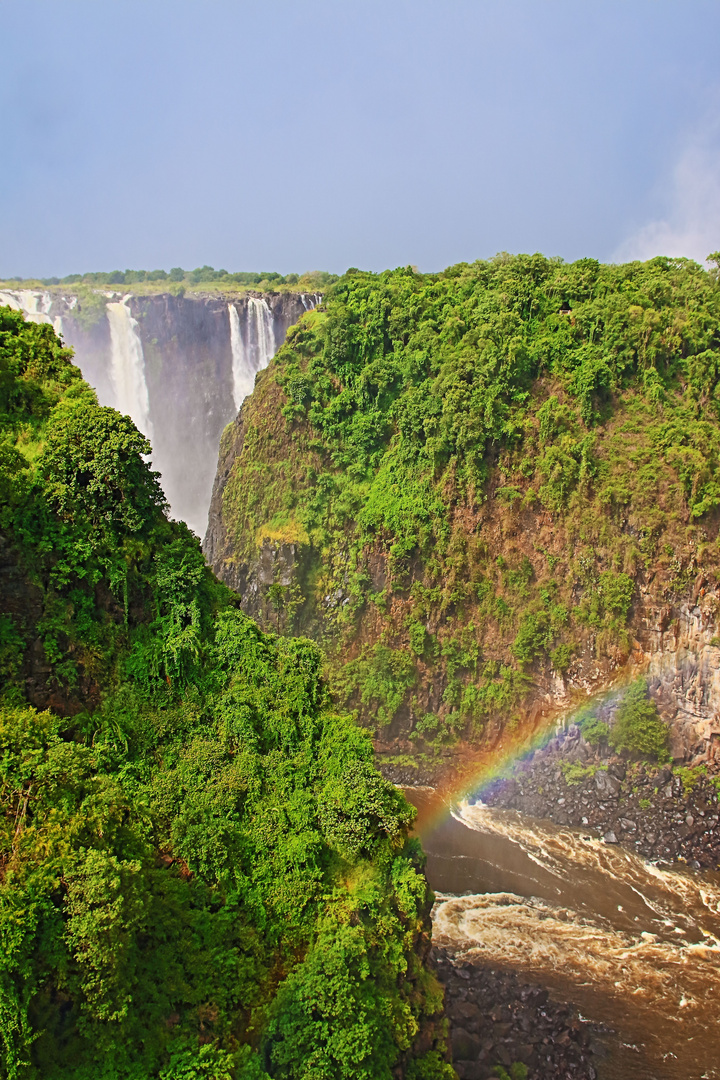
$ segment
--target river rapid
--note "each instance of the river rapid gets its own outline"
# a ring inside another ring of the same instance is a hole
[[[607,1025],[614,1031],[609,1058],[597,1064],[600,1080],[690,1080],[720,1077],[720,873],[684,872],[647,863],[635,854],[590,834],[470,802],[446,803],[435,790],[414,788],[404,793],[418,809],[416,828],[428,856],[427,876],[438,898],[433,915],[433,941],[459,955],[490,967],[509,968],[549,989],[557,999],[572,1003],[587,1020]]]

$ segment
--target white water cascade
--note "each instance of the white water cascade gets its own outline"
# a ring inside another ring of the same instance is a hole
[[[248,333],[252,359],[256,371],[263,370],[275,354],[276,348],[272,314],[267,302],[264,298],[250,298],[248,306]]]
[[[136,425],[149,439],[153,438],[148,391],[145,376],[145,365],[142,345],[138,332],[138,324],[131,314],[128,295],[120,301],[107,303],[106,308],[111,340],[111,363],[110,370],[111,382],[114,393],[114,407],[122,413],[129,414]]]
[[[228,304],[232,358],[233,392],[235,407],[239,410],[244,399],[252,392],[257,372],[265,368],[275,354],[277,347],[275,338],[272,313],[265,299],[251,297],[248,301],[246,329],[246,335],[244,340],[237,307],[232,303]]]
[[[23,312],[27,321],[52,324],[56,334],[62,338],[63,332],[62,316],[56,315],[53,319],[50,315],[53,301],[51,294],[47,291],[40,293],[29,290],[19,290],[15,291],[0,292],[0,304]]]
[[[243,400],[251,392],[254,382],[255,373],[250,371],[246,359],[245,349],[242,337],[239,315],[237,309],[231,302],[228,306],[230,329],[230,334],[232,358],[233,394],[236,409],[239,410]]]
[[[307,294],[303,293],[299,295],[301,300],[306,311],[314,309],[321,300],[322,298],[320,294]]]
[[[52,304],[52,295],[48,292],[41,292],[23,289],[19,290],[5,291],[0,292],[0,304],[10,307],[15,310],[22,311],[28,321],[39,323],[54,323],[49,314]]]

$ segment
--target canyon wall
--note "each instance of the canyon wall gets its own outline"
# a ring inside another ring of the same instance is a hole
[[[183,520],[200,536],[205,532],[208,508],[222,430],[235,416],[245,396],[252,391],[256,373],[264,368],[282,343],[288,327],[318,303],[319,295],[306,293],[246,294],[238,296],[171,295],[136,296],[129,294],[88,292],[78,295],[69,290],[0,290],[0,303],[23,311],[32,321],[49,322],[75,353],[75,360],[87,381],[96,389],[100,402],[129,415],[152,443],[152,464],[161,473],[163,487],[174,516]]]
[[[611,723],[627,682],[641,674],[669,729],[669,751],[678,760],[700,763],[720,754],[720,424],[717,419],[720,292],[713,277],[671,262],[616,268],[577,263],[572,268],[519,257],[424,278],[405,271],[382,275],[354,274],[335,286],[317,316],[297,327],[223,436],[204,552],[217,575],[241,594],[243,608],[266,627],[315,637],[324,647],[331,681],[340,701],[374,731],[380,757],[436,767],[472,748],[500,743],[508,731],[547,732],[605,697]],[[689,317],[684,294],[704,298]]]
[[[720,591],[713,568],[704,571],[696,562],[692,544],[675,552],[686,568],[679,589],[665,567],[639,575],[629,621],[630,634],[623,648],[599,649],[597,629],[577,627],[573,662],[562,674],[547,664],[532,665],[522,706],[513,703],[512,716],[525,718],[531,726],[546,727],[549,719],[569,722],[582,704],[642,674],[647,678],[649,691],[670,727],[670,751],[677,761],[720,760]],[[312,582],[322,574],[323,556],[307,538],[277,535],[261,522],[254,551],[248,554],[240,543],[232,521],[232,486],[249,461],[258,458],[255,435],[260,422],[274,453],[262,458],[269,477],[276,475],[280,459],[291,454],[276,385],[269,371],[256,392],[224,432],[203,550],[215,573],[242,596],[242,608],[269,629],[293,629],[331,644],[351,600],[348,586],[312,591]],[[496,558],[504,558],[514,565],[534,562],[539,577],[538,550],[560,559],[568,541],[561,523],[531,509],[509,511],[491,499],[477,521],[461,522],[470,535],[476,533]],[[367,550],[361,557],[370,588],[386,597],[385,619],[380,619],[369,604],[361,609],[343,643],[346,657],[356,658],[368,647],[388,638],[388,624],[399,637],[414,610],[405,568],[394,572],[387,551]],[[442,711],[449,680],[442,658],[417,657],[417,677],[404,696],[417,695],[425,712]],[[404,702],[377,741],[380,754],[414,753],[417,744],[407,739],[414,723]],[[486,637],[483,653],[507,662],[509,651],[499,635]],[[452,626],[452,615],[436,615],[425,622],[426,633],[441,634]],[[609,697],[603,713],[612,718],[623,695]],[[500,732],[506,718],[500,714],[490,718],[490,727]],[[356,699],[366,722],[373,725],[372,713]],[[288,597],[292,608],[292,627],[288,620]]]

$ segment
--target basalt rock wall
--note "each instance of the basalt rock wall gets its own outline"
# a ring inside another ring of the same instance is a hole
[[[650,693],[670,727],[670,752],[676,761],[720,760],[720,590],[712,572],[697,571],[683,592],[672,594],[662,573],[640,574],[629,618],[631,636],[627,646],[598,655],[597,635],[588,627],[570,668],[562,674],[537,665],[519,714],[533,727],[544,728],[555,718],[562,725],[584,703],[643,674]],[[247,431],[261,423],[273,452],[264,463],[272,476],[285,455],[291,455],[272,371],[266,372],[256,392],[223,435],[204,545],[205,556],[217,575],[241,595],[242,608],[267,627],[287,632],[290,627],[282,599],[311,596],[312,580],[322,564],[321,554],[301,538],[259,537],[249,551],[240,542],[232,520],[232,481],[255,450],[246,444]],[[563,547],[562,529],[528,512],[508,516],[499,511],[495,522],[488,509],[484,515],[498,550],[537,559],[537,551]],[[338,613],[348,601],[341,589],[324,593],[317,602],[295,604],[293,629],[329,641],[333,637]],[[389,596],[395,624],[402,625],[412,612],[407,589],[394,580],[386,554],[368,551],[366,559],[370,587]],[[441,708],[448,681],[446,669],[423,658],[418,661],[419,680],[412,689],[432,708]],[[394,758],[398,752],[413,753],[401,707],[394,723],[379,733],[378,748]],[[355,636],[348,644],[348,655],[354,657],[376,642],[384,630],[367,609],[361,614]],[[417,782],[417,772],[390,769],[397,782]],[[611,719],[622,693],[608,703]],[[687,563],[692,567],[692,551],[687,551]],[[502,731],[502,716],[493,722]]]

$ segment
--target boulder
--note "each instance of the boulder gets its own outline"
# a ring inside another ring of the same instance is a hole
[[[451,1042],[453,1059],[457,1061],[476,1060],[481,1050],[481,1045],[480,1040],[465,1029],[461,1027],[453,1027],[451,1038]]]
[[[620,791],[621,783],[619,779],[608,771],[602,769],[598,769],[595,774],[594,778],[597,789],[600,794],[606,797],[616,797]]]

